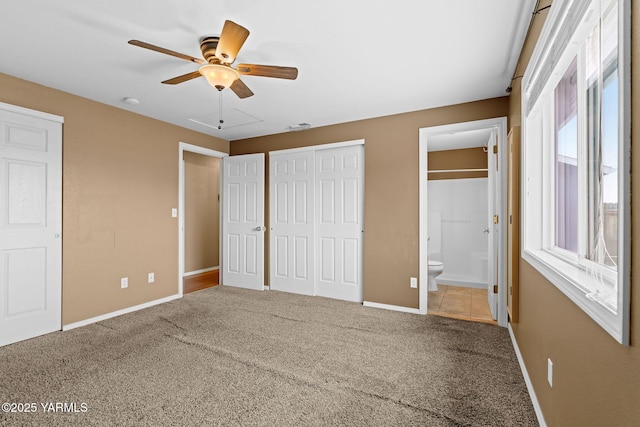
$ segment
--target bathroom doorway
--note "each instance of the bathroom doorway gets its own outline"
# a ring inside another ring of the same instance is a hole
[[[503,326],[507,325],[505,283],[506,279],[505,250],[502,238],[505,234],[503,221],[505,208],[504,187],[504,160],[501,155],[506,143],[506,117],[420,129],[420,311],[465,319],[499,324]]]

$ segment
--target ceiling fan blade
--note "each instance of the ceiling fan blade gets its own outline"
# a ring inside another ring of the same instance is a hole
[[[229,20],[226,20],[219,39],[215,55],[224,63],[229,64],[233,63],[240,49],[249,35],[249,30]]]
[[[132,45],[144,48],[162,53],[176,57],[182,59],[200,64],[205,64],[205,61],[203,59],[197,58],[184,54],[167,49],[144,42],[137,40],[129,40],[128,43]]]
[[[246,85],[246,84],[239,79],[236,79],[232,85],[231,84],[230,88],[239,98],[243,99],[254,95],[254,94]]]
[[[247,75],[269,77],[287,79],[296,80],[298,73],[298,69],[294,67],[275,66],[251,64],[239,64],[236,68],[238,73]]]
[[[161,82],[164,84],[168,84],[173,85],[181,83],[198,77],[201,77],[202,75],[199,71],[195,71],[163,81]]]

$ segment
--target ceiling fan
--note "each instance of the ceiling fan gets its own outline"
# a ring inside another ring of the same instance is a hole
[[[240,98],[246,98],[252,96],[253,92],[240,80],[239,75],[259,76],[295,80],[298,74],[297,68],[290,67],[250,64],[238,64],[235,69],[230,66],[235,60],[240,49],[249,35],[248,30],[232,21],[226,19],[220,36],[204,36],[200,42],[200,47],[204,60],[137,40],[128,40],[130,44],[203,65],[198,70],[163,81],[162,83],[174,85],[196,78],[204,76],[211,85],[220,91],[228,87]]]

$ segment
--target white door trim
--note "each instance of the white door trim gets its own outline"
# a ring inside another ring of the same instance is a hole
[[[354,140],[334,143],[322,144],[288,149],[276,150],[268,152],[269,155],[288,154],[299,152],[308,151],[314,151],[335,148],[339,148],[351,146],[356,145],[365,145],[365,139],[357,139],[359,140]]]
[[[498,281],[498,325],[507,327],[506,284],[506,222],[506,196],[505,191],[507,162],[506,164],[506,154],[507,117],[495,118],[423,128],[419,129],[419,207],[420,211],[419,220],[419,310],[420,314],[427,314],[427,286],[427,191],[428,157],[427,145],[429,136],[461,132],[480,129],[496,129],[498,136],[498,152],[504,154],[499,156],[499,163],[498,186],[500,190],[498,195],[500,206],[498,265],[499,274]]]
[[[230,154],[183,142],[179,142],[179,185],[178,208],[179,253],[179,258],[178,263],[179,267],[178,276],[178,296],[182,298],[183,292],[183,279],[185,271],[185,233],[184,229],[185,221],[184,215],[185,199],[185,171],[184,152],[186,151],[213,157],[221,158],[229,156]],[[222,260],[222,244],[220,243],[219,248],[220,260]],[[220,186],[222,191],[222,180],[220,180]],[[220,233],[221,227],[222,222],[220,222]]]
[[[7,111],[30,116],[36,118],[53,121],[60,123],[64,123],[64,117],[52,114],[30,109],[10,104],[0,102],[0,109]]]

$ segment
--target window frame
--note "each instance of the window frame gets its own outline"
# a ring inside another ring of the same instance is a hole
[[[551,9],[522,80],[522,120],[521,185],[522,237],[521,256],[621,344],[629,345],[630,234],[631,230],[630,217],[630,99],[630,0],[618,0],[618,112],[619,116],[618,169],[618,271],[580,256],[589,247],[589,213],[580,213],[578,228],[578,254],[555,246],[555,172],[554,89],[575,57],[578,62],[578,140],[587,141],[586,104],[583,93],[589,84],[584,77],[584,58],[581,52],[592,24],[582,24],[583,20],[600,18],[597,6],[600,1],[606,4],[611,0],[555,0]],[[578,209],[586,211],[592,197],[587,169],[584,165],[589,149],[585,142],[578,143]],[[616,310],[593,295],[594,274],[617,285]],[[604,85],[599,90],[598,96],[602,96]]]

